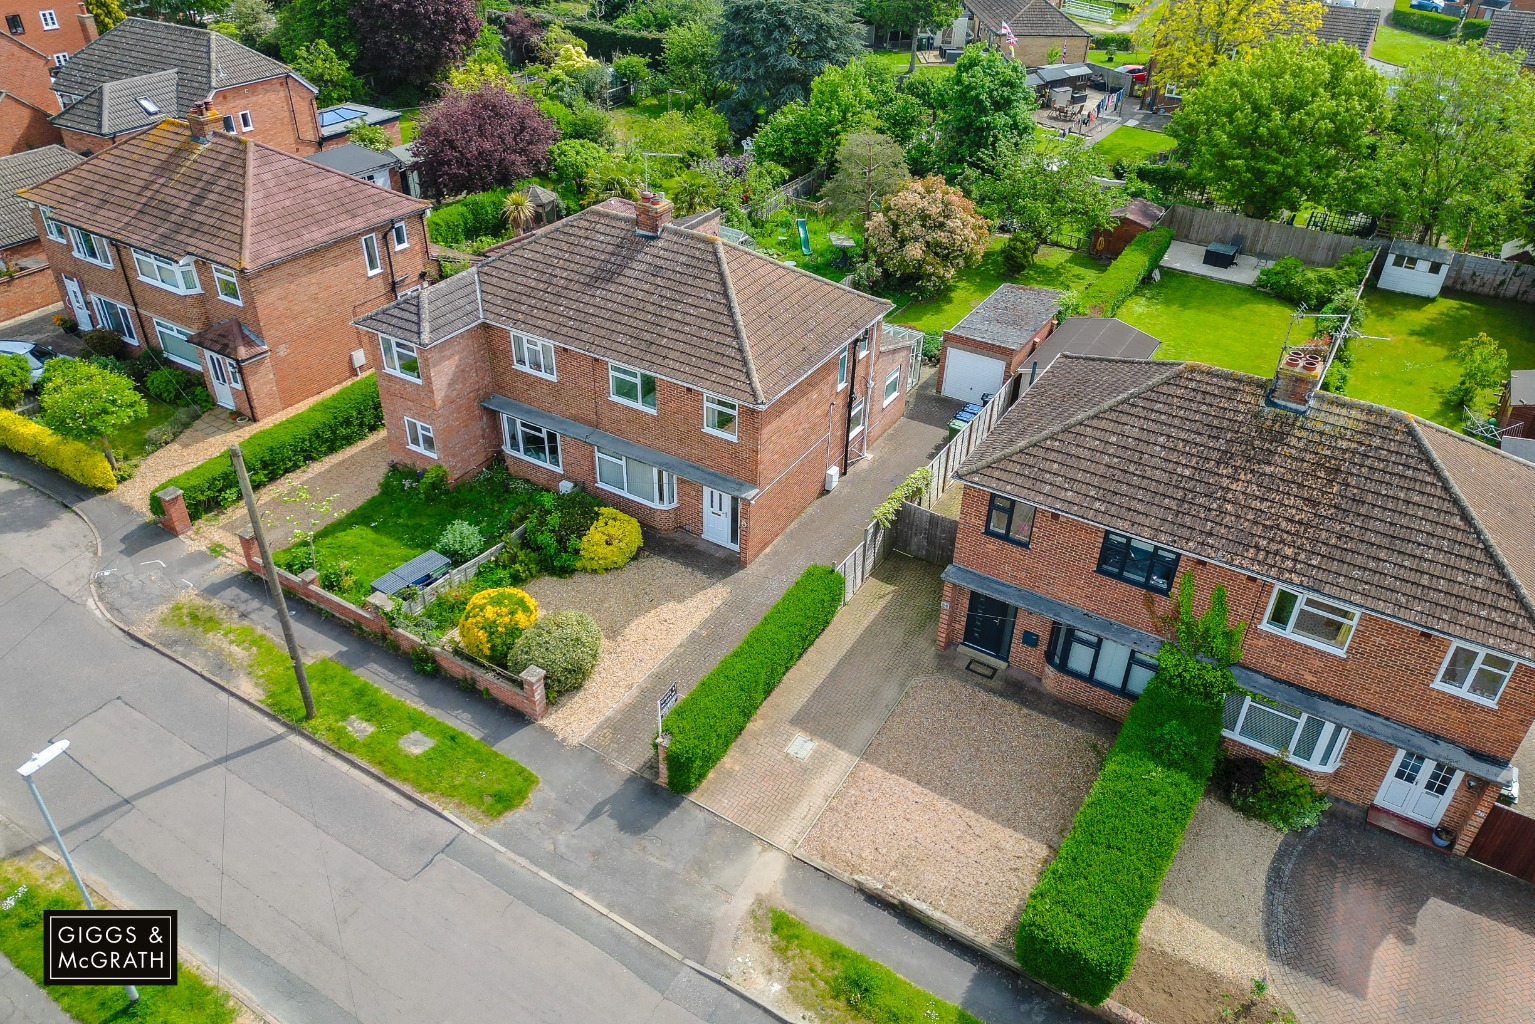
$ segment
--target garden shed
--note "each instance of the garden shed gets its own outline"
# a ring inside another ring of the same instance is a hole
[[[937,383],[939,394],[969,402],[980,402],[998,392],[1002,386],[1053,331],[1060,305],[1059,291],[1004,283],[961,320],[953,329],[944,332]]]
[[[1448,274],[1450,263],[1455,254],[1449,250],[1407,241],[1392,241],[1377,284],[1381,289],[1430,298],[1438,296]]]
[[[1165,209],[1143,198],[1136,198],[1127,204],[1111,211],[1112,221],[1110,225],[1093,231],[1090,250],[1095,257],[1111,260],[1118,257],[1135,237],[1155,226],[1165,214]]]

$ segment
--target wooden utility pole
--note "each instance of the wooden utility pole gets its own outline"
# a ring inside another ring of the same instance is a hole
[[[270,598],[277,613],[294,670],[305,710],[305,719],[313,719],[316,711],[300,649],[297,643],[278,574],[277,568],[272,560],[242,452],[238,445],[231,445],[229,452],[243,496],[262,562]]]

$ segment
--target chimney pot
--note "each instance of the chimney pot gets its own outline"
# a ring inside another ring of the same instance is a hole
[[[664,195],[647,191],[641,193],[639,202],[636,206],[636,234],[645,237],[658,237],[663,226],[672,220],[673,205]]]
[[[199,145],[204,145],[211,141],[214,126],[219,124],[221,120],[220,116],[206,100],[193,106],[187,115],[187,119],[190,136],[193,142]]]
[[[1282,356],[1268,391],[1269,404],[1295,412],[1305,412],[1321,383],[1326,360],[1321,352],[1296,347],[1288,349]]]

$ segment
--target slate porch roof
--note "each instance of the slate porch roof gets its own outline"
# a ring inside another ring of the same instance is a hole
[[[1406,413],[1322,392],[1303,416],[1266,406],[1267,379],[1193,363],[1062,355],[1052,364],[963,467],[959,476],[968,483],[1359,606],[1370,611],[1535,660],[1535,468],[1489,447]]]
[[[85,159],[59,145],[51,145],[24,152],[0,157],[0,249],[37,238],[38,234],[31,205],[15,195],[16,191],[34,185],[81,162]]]
[[[1060,293],[1056,290],[1003,283],[947,333],[962,338],[1013,349],[1021,348],[1060,308]]]
[[[1090,33],[1047,0],[966,0],[965,6],[974,14],[983,27],[994,33],[1002,34],[1001,24],[1006,22],[1017,38],[1042,37],[1057,39],[1076,37],[1090,37]]]

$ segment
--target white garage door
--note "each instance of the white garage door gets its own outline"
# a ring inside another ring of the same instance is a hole
[[[947,397],[980,403],[983,395],[995,395],[1002,384],[1005,365],[1004,361],[950,346],[946,351],[942,394]]]

